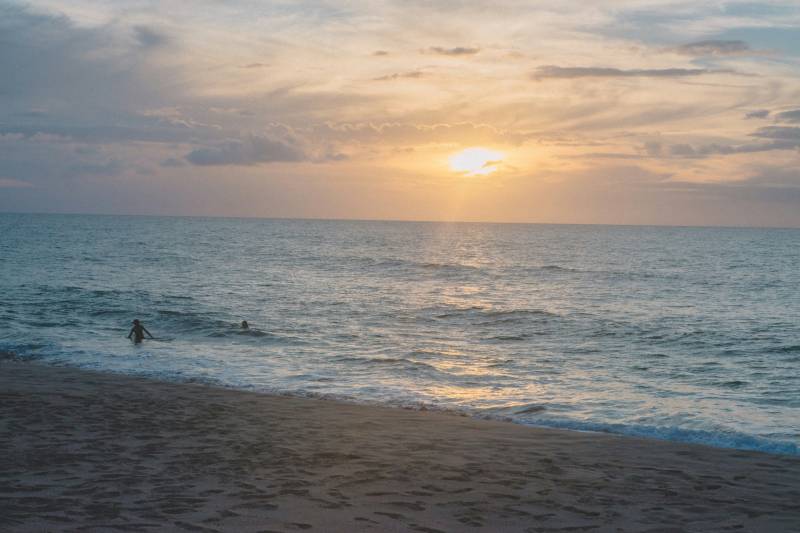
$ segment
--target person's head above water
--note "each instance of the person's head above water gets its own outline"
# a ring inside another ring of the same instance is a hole
[[[244,320],[241,323],[241,328],[244,329],[248,329],[249,327],[248,321]]]
[[[138,319],[134,319],[132,322],[132,327],[127,337],[129,339],[134,335],[134,342],[138,344],[144,339],[145,334],[152,339],[154,338],[150,332],[142,325]]]

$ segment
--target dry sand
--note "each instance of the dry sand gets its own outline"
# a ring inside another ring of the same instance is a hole
[[[695,531],[800,532],[800,458],[712,448],[599,434],[539,429],[436,413],[349,405],[333,402],[268,396],[195,385],[180,385],[9,361],[0,364],[0,530],[5,531],[397,531],[635,531],[666,532]]]

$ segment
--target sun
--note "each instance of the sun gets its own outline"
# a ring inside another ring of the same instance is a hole
[[[491,174],[497,170],[504,157],[503,153],[493,150],[480,147],[472,147],[463,150],[453,155],[449,159],[449,163],[451,170],[470,176],[483,175]]]

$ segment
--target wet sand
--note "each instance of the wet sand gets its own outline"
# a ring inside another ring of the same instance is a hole
[[[478,532],[602,531],[671,532],[694,531],[800,532],[800,458],[607,435],[533,428],[439,413],[361,406],[325,401],[279,397],[187,384],[173,384],[14,361],[0,362],[0,530],[11,532],[44,531],[363,531]]]

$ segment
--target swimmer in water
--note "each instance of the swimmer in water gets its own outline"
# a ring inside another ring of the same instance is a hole
[[[247,321],[245,320],[244,319],[241,323],[241,329],[245,330],[249,329],[249,325]]]
[[[133,326],[127,337],[129,340],[133,335],[133,342],[137,344],[141,343],[144,339],[145,332],[152,340],[154,338],[146,328],[140,323],[138,319],[133,319]]]

